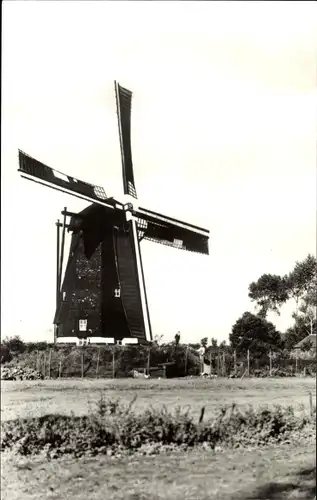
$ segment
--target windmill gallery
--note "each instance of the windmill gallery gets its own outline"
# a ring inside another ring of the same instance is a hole
[[[115,342],[120,342],[125,339],[140,343],[146,343],[152,341],[152,335],[140,246],[140,242],[144,239],[170,246],[175,248],[208,255],[209,231],[201,228],[140,207],[136,208],[131,202],[123,203],[107,196],[104,189],[64,174],[19,151],[19,171],[22,177],[82,199],[90,203],[85,209],[78,213],[63,211],[63,224],[57,222],[57,256],[56,309],[54,319],[55,342],[68,338],[83,339],[111,338]],[[137,200],[133,169],[131,146],[131,113],[132,93],[115,82],[115,91],[121,151],[124,194]],[[70,249],[63,279],[62,274],[66,228],[71,234]],[[60,229],[62,233],[60,244]]]

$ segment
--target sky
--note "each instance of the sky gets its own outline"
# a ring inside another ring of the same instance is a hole
[[[3,1],[2,6],[2,46],[1,293],[1,336],[18,334],[25,340],[52,340],[52,323],[55,303],[56,221],[65,205],[71,211],[82,210],[88,203],[19,178],[18,171],[18,148],[58,170],[104,187],[109,196],[122,196],[121,161],[114,92],[114,79],[133,92],[132,117],[132,150],[136,185],[140,206],[210,229],[210,256],[203,256],[143,241],[141,245],[153,333],[170,341],[179,330],[183,341],[198,341],[203,337],[227,340],[233,324],[246,311],[255,311],[248,297],[248,285],[265,273],[286,274],[309,253],[316,254],[316,2],[105,2],[81,1],[19,2]],[[290,324],[291,304],[286,304],[279,316],[273,314],[268,318],[283,332]]]

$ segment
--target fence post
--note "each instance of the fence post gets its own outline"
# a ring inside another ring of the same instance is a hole
[[[184,368],[185,376],[187,376],[187,372],[188,358],[188,351],[189,347],[187,344],[185,352],[185,361]]]
[[[226,375],[226,371],[225,356],[225,352],[223,352],[223,357],[222,355],[223,359],[222,368],[222,374],[224,378]]]
[[[295,374],[297,377],[298,371],[298,357],[297,348],[295,351]]]
[[[100,354],[100,347],[98,347],[97,356],[96,374],[96,378],[98,378],[99,374],[99,370]]]
[[[37,350],[37,354],[36,367],[37,372],[40,372],[40,354],[39,350]]]
[[[82,347],[81,356],[81,378],[84,378],[84,347]]]
[[[43,364],[43,376],[45,379],[46,373],[46,353],[44,353]]]
[[[51,378],[51,363],[52,353],[52,349],[50,348],[49,352],[48,367],[48,376],[50,380]]]
[[[150,345],[148,349],[147,364],[147,375],[150,375],[150,362],[151,350]]]
[[[212,374],[212,352],[210,348],[209,358],[210,370],[210,377]]]
[[[234,373],[236,377],[237,374],[237,368],[236,355],[236,351],[235,349],[233,354],[234,360]]]
[[[59,378],[61,378],[62,368],[62,362],[60,358],[59,365],[59,376],[58,374]]]
[[[217,376],[221,375],[220,374],[220,362],[219,351],[218,349],[217,360]]]
[[[309,400],[310,412],[310,416],[314,415],[313,414],[313,409],[312,398],[312,394],[310,390],[309,392]]]
[[[248,348],[247,353],[247,375],[249,378],[250,374],[250,352]]]
[[[112,378],[115,378],[115,350],[113,347],[112,352]]]
[[[269,374],[271,378],[272,375],[272,354],[270,350],[269,355]]]

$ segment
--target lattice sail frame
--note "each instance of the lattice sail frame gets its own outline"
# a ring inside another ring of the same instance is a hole
[[[137,222],[139,240],[142,241],[144,239],[182,250],[208,255],[209,253],[208,243],[209,239],[209,231],[165,216],[142,208],[133,212]]]
[[[39,161],[20,150],[19,151],[19,171],[25,176],[30,180],[35,180],[48,186],[49,187],[54,187],[73,195],[81,197],[90,201],[98,202],[107,200],[107,196],[103,187],[91,184],[80,180],[72,176],[67,175],[59,171],[54,169]]]
[[[137,199],[137,195],[134,178],[132,157],[131,144],[131,119],[132,97],[132,92],[124,88],[115,81],[115,93],[116,97],[118,121],[120,144],[121,152],[122,170],[124,194],[127,194]]]

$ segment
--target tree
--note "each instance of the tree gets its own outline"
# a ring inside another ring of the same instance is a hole
[[[25,351],[26,347],[25,343],[22,340],[19,335],[16,335],[12,337],[7,337],[3,340],[3,344],[7,346],[9,348],[10,352],[18,354],[22,353]]]
[[[258,315],[264,318],[266,317],[269,310],[273,311],[279,315],[279,308],[288,300],[288,287],[287,278],[269,274],[263,274],[258,280],[257,282],[252,282],[249,286],[249,297],[256,303],[259,308]]]
[[[302,299],[316,304],[317,290],[317,261],[315,257],[309,254],[306,259],[300,262],[297,261],[294,267],[293,271],[291,271],[287,277],[287,286],[289,298],[293,298],[295,301],[297,314]]]
[[[307,337],[308,333],[307,326],[303,320],[303,318],[298,318],[294,324],[289,328],[288,328],[283,336],[283,347],[289,351],[293,349],[295,346],[297,344],[306,337]]]
[[[231,347],[238,352],[246,352],[248,349],[251,350],[253,355],[261,355],[266,354],[273,349],[280,349],[282,346],[280,333],[276,329],[274,325],[258,315],[255,315],[249,312],[245,312],[232,327],[232,331],[229,336]]]
[[[310,334],[316,333],[316,327],[317,321],[316,314],[317,296],[313,293],[309,292],[302,298],[299,306],[298,307],[297,311],[293,313],[294,323],[290,328],[286,331],[284,336],[285,348],[291,349],[298,343]]]
[[[295,314],[297,314],[302,300],[306,297],[317,297],[317,262],[315,257],[309,254],[303,261],[297,261],[292,271],[283,277],[277,275],[267,274],[263,274],[256,282],[252,282],[249,286],[249,296],[256,304],[259,309],[258,315],[265,318],[268,312],[272,311],[279,314],[279,309],[285,302],[291,298],[295,300],[296,307]]]
[[[299,316],[303,318],[304,322],[308,325],[308,333],[313,334],[316,329],[316,297],[306,294],[306,296],[302,298],[300,306],[299,306],[297,315],[295,315],[295,318]]]

